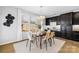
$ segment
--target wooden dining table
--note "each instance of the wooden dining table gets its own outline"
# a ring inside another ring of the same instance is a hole
[[[42,40],[44,35],[45,37],[45,33],[39,33],[39,35],[37,35],[38,39],[40,40],[40,44],[38,45],[40,45],[40,49],[42,49]]]

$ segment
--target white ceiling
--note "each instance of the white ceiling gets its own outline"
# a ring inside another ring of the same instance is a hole
[[[24,9],[25,11],[36,14],[36,15],[40,15],[48,17],[57,16],[61,14],[70,12],[79,11],[79,6],[43,6],[42,8],[39,6],[19,6],[18,8]]]

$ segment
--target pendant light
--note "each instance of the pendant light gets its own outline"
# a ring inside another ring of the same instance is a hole
[[[37,17],[39,18],[37,19],[41,20],[45,19],[45,16],[41,15]],[[40,13],[44,13],[42,12],[44,7],[45,6],[40,6]]]

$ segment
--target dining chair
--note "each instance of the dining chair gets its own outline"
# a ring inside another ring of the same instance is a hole
[[[37,47],[38,47],[38,38],[37,33],[32,33],[32,37],[34,41],[35,42]]]
[[[32,34],[32,32],[28,32],[28,35],[27,36],[29,40],[28,42],[30,43],[30,47],[29,48],[31,52],[31,43],[33,43]],[[28,44],[28,43],[27,42],[27,44]]]
[[[54,41],[55,33],[56,32],[51,32],[50,38],[48,40],[51,47],[52,45],[52,41],[53,39],[53,44],[55,44],[55,39]]]
[[[31,52],[31,48],[32,42],[34,44],[35,42],[37,47],[38,47],[37,43],[37,39],[35,33],[32,33],[30,30],[30,33],[29,31],[27,35],[28,39],[26,44],[26,48],[29,42],[30,46],[29,44],[29,49]]]
[[[43,37],[42,40],[42,46],[44,41],[45,47],[46,45],[46,49],[47,51],[48,40],[50,39],[51,33],[52,32],[47,31],[49,32],[44,33],[46,34],[41,37]]]
[[[52,32],[51,39],[53,38],[53,42],[55,45],[55,32]]]
[[[44,37],[43,40],[45,44],[46,48],[47,51],[48,44],[48,42],[51,47],[52,45],[52,39],[54,44],[55,44],[55,39],[54,41],[55,33],[56,32],[46,32],[46,35],[42,37]]]
[[[25,39],[27,43],[26,46],[28,45],[28,40],[29,42],[28,36],[28,32],[22,32],[22,38],[24,41]]]

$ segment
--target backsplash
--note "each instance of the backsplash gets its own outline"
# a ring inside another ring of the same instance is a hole
[[[79,31],[79,25],[72,25],[72,31]]]

